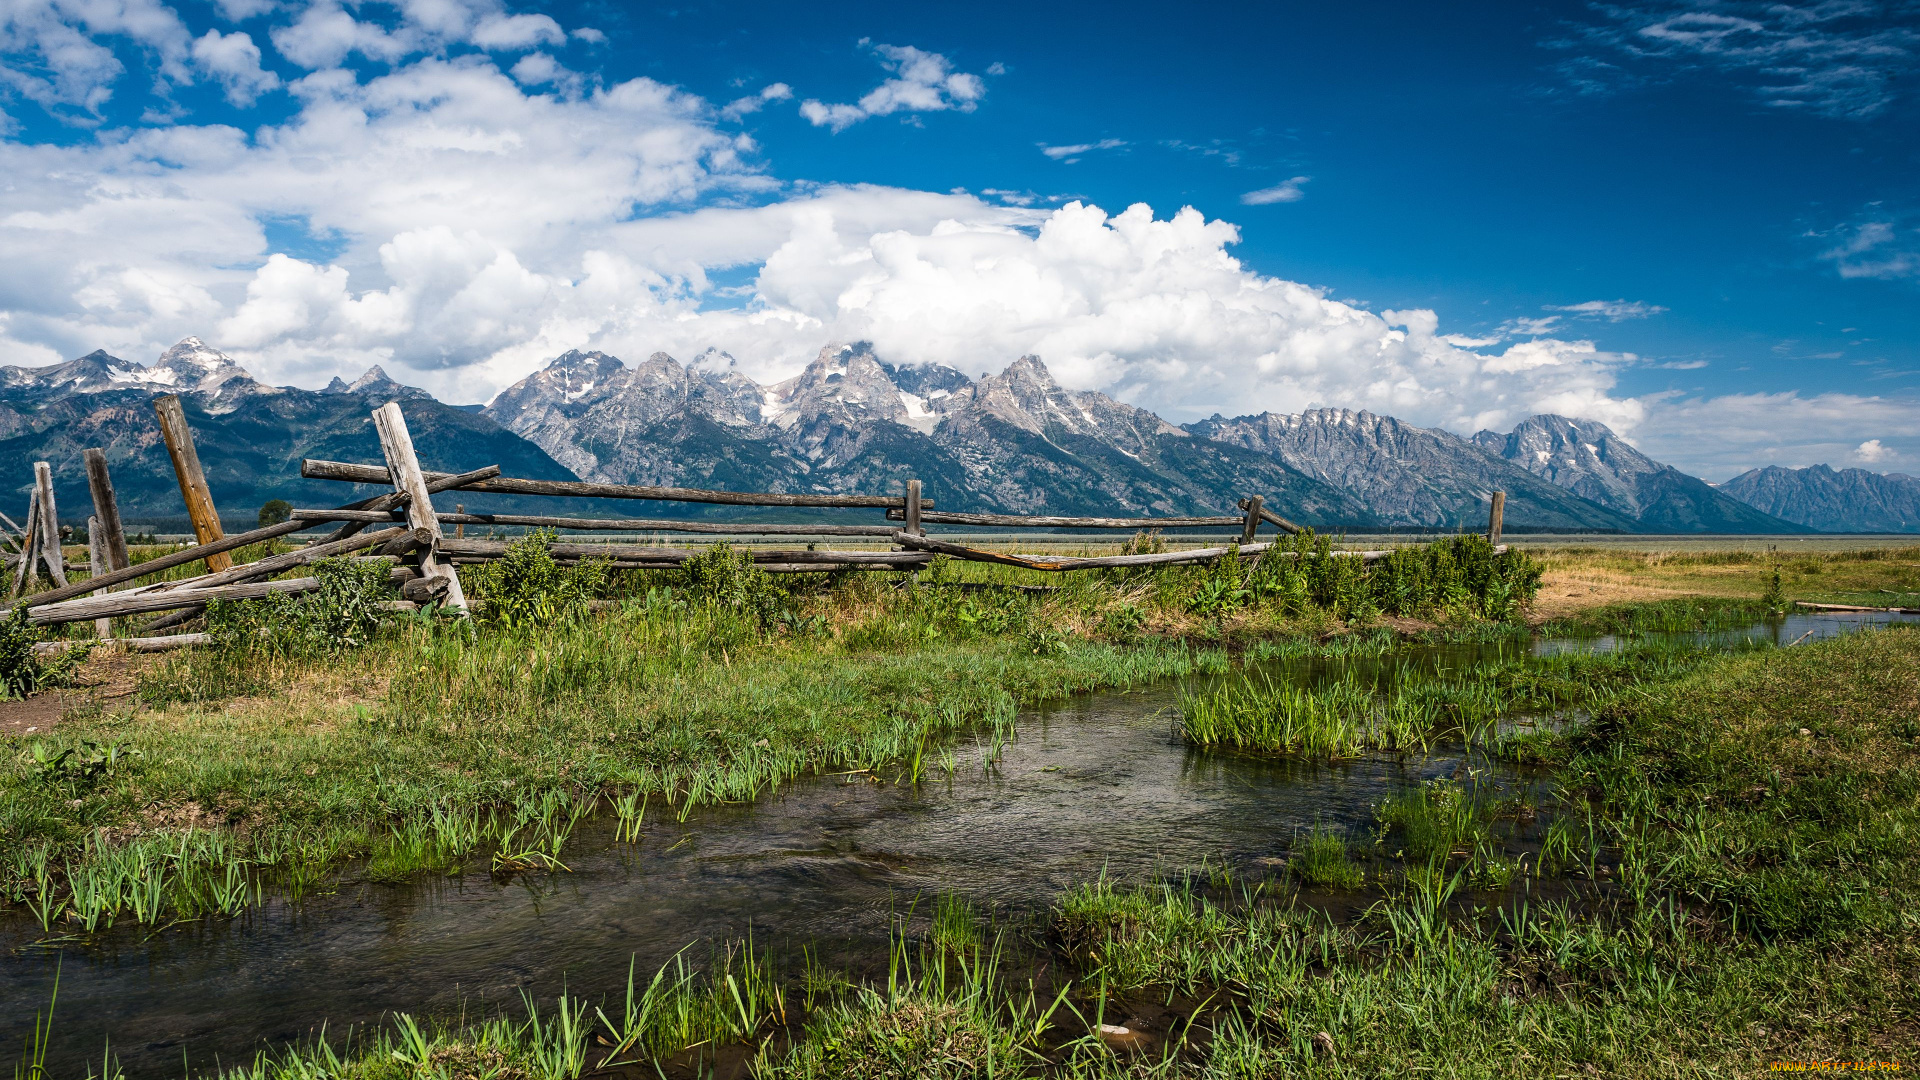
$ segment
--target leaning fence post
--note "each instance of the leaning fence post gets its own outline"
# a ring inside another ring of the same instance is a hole
[[[84,460],[96,516],[102,529],[108,570],[124,570],[131,564],[104,451],[98,447],[84,450]]]
[[[95,516],[88,519],[89,563],[90,577],[97,579],[110,572],[104,531],[99,518]],[[95,619],[96,636],[103,640],[111,638],[111,618]],[[95,590],[94,595],[104,595],[108,589]]]
[[[22,594],[35,572],[34,568],[39,544],[39,494],[37,484],[32,490],[24,531],[21,540],[21,559],[17,566],[15,578],[10,597],[17,598]]]
[[[1506,493],[1500,490],[1492,491],[1488,531],[1488,538],[1490,543],[1496,545],[1500,542],[1502,529],[1504,505]]]
[[[908,479],[905,486],[904,517],[905,526],[903,531],[917,535],[924,535],[920,520],[921,516],[921,482],[917,479]]]
[[[222,539],[224,533],[197,455],[197,451],[178,396],[169,394],[154,399],[154,409],[175,470],[178,483],[199,543],[204,545]],[[226,552],[207,556],[205,563],[209,572],[220,572],[232,568],[232,559]]]
[[[465,613],[467,605],[459,579],[451,564],[443,561],[437,550],[443,535],[431,501],[431,494],[420,468],[401,408],[397,402],[388,402],[372,414],[395,489],[410,496],[406,508],[410,526],[430,531],[432,545],[420,553],[420,575],[427,580],[445,582],[445,605],[451,609]]]
[[[1245,501],[1246,513],[1241,540],[1241,544],[1251,544],[1255,539],[1257,528],[1261,521],[1262,496],[1252,495]]]
[[[67,585],[64,567],[64,553],[60,535],[50,465],[46,462],[36,462],[34,466],[37,490],[40,503],[41,558],[55,584],[61,588]]]

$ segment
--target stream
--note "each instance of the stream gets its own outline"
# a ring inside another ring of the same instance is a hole
[[[1022,714],[996,768],[982,768],[988,747],[965,739],[951,745],[953,776],[930,749],[927,779],[913,787],[856,775],[797,779],[752,805],[702,809],[683,824],[651,811],[638,843],[616,842],[611,813],[584,820],[561,856],[571,871],[494,879],[477,858],[465,874],[396,886],[355,883],[292,903],[277,899],[240,917],[161,929],[124,924],[83,945],[39,949],[40,928],[23,914],[0,915],[0,1046],[21,1047],[59,979],[53,1058],[77,1075],[109,1045],[129,1077],[173,1076],[252,1059],[256,1051],[378,1020],[392,1010],[431,1015],[519,1013],[522,990],[546,1002],[562,991],[594,999],[623,992],[631,957],[645,980],[680,949],[703,964],[713,946],[748,937],[781,957],[807,947],[828,964],[866,970],[881,956],[899,915],[937,892],[958,892],[1005,918],[1043,911],[1070,887],[1101,875],[1135,881],[1208,863],[1256,879],[1274,875],[1295,836],[1322,821],[1363,836],[1381,799],[1463,766],[1458,746],[1423,756],[1376,755],[1332,766],[1188,750],[1171,731],[1181,685],[1161,684],[1143,690],[1085,694]],[[1501,655],[1491,646],[1407,647],[1377,658],[1299,660],[1266,666],[1298,682],[1465,664]],[[1853,615],[1793,616],[1706,640],[1721,645],[1745,636],[1787,645],[1811,630],[1815,639],[1900,617]],[[1538,798],[1549,781],[1495,769],[1480,780]],[[1534,653],[1617,646],[1605,638],[1531,643]]]

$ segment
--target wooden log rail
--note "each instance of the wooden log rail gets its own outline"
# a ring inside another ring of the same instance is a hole
[[[890,537],[895,530],[893,526],[819,525],[773,523],[741,523],[735,524],[685,520],[614,518],[610,519],[511,514],[440,513],[435,516],[442,525],[472,525],[538,527],[587,531],[653,532],[658,531],[729,535],[769,535]],[[391,511],[293,509],[290,518],[311,522],[346,521],[374,523],[398,521]]]
[[[975,513],[923,512],[919,516],[921,524],[943,524],[997,527],[1113,529],[1150,529],[1204,527],[1224,527],[1241,528],[1245,522],[1243,516],[1141,517],[1087,517],[1010,515]],[[904,521],[903,514],[889,510],[887,520]]]
[[[618,566],[629,564],[651,568],[674,568],[703,553],[698,550],[637,544],[596,543],[584,544],[553,543],[548,550],[557,561],[604,559]],[[829,569],[839,566],[918,566],[931,561],[931,555],[912,552],[873,551],[754,550],[748,553],[756,564],[803,565]],[[502,557],[508,548],[508,541],[450,538],[440,541],[439,550],[456,561],[484,561]]]
[[[258,599],[277,593],[300,593],[319,589],[320,582],[317,576],[291,579],[171,591],[147,590],[117,593],[37,607],[29,611],[29,622],[33,625],[51,625],[153,612],[205,603],[217,599],[233,600]],[[389,578],[395,585],[411,580],[415,575],[411,568],[394,567]]]
[[[906,508],[906,497],[885,496],[764,493],[742,493],[690,488],[612,484],[578,481],[551,481],[498,477],[466,487],[469,491],[564,497],[633,499],[737,505],[833,508]],[[305,458],[300,472],[304,478],[375,484],[391,484],[389,470],[382,467]],[[424,472],[429,482],[448,473]],[[921,501],[922,508],[934,505],[930,499]]]
[[[307,527],[308,523],[291,520],[280,524],[226,537],[211,544],[195,546],[139,563],[100,577],[24,598],[19,604],[30,608],[64,601],[99,589],[159,573],[176,566],[204,559],[215,550],[224,552],[289,535]],[[430,491],[443,482],[457,486],[463,477],[497,476],[497,465],[468,474],[442,475],[442,481],[428,483]],[[348,505],[347,509],[363,509],[383,503],[393,505],[390,494]],[[351,531],[358,531],[364,525],[351,522]],[[247,564],[236,570],[250,570],[258,564]],[[10,610],[0,610],[0,617],[11,615]]]
[[[1015,554],[976,549],[900,532],[894,535],[895,543],[911,549],[946,555],[968,561],[986,562],[1048,572],[1088,569],[1198,563],[1219,558],[1234,550],[1234,546],[1219,546],[1158,553],[1099,557],[1079,557]],[[1365,562],[1377,561],[1393,554],[1393,550],[1330,551],[1332,557],[1358,558]],[[1239,555],[1259,555],[1270,552],[1275,545],[1271,543],[1236,544]],[[1271,551],[1275,557],[1299,557],[1297,552]],[[1494,549],[1496,554],[1504,552],[1507,548],[1503,545]]]

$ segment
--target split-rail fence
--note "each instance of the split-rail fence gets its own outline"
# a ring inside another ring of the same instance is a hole
[[[94,514],[88,519],[88,578],[69,583],[62,546],[50,464],[38,461],[25,526],[1,515],[14,574],[12,600],[35,626],[95,621],[99,637],[109,638],[114,617],[166,612],[142,628],[143,636],[112,639],[118,647],[145,652],[208,642],[207,634],[144,635],[191,621],[212,601],[315,590],[318,578],[278,576],[323,558],[346,555],[387,563],[402,598],[387,605],[405,611],[433,602],[460,613],[468,608],[457,568],[503,557],[507,541],[465,537],[466,526],[531,527],[578,531],[663,532],[751,537],[840,537],[890,543],[892,550],[749,549],[752,562],[770,573],[920,569],[939,556],[1052,572],[1208,562],[1231,553],[1262,557],[1275,543],[1257,538],[1262,524],[1293,534],[1303,529],[1270,509],[1260,494],[1240,498],[1236,515],[1117,517],[988,514],[941,511],[912,478],[899,495],[736,492],[674,487],[501,477],[498,465],[456,474],[425,470],[418,461],[399,402],[384,405],[372,412],[385,463],[373,465],[309,459],[302,462],[303,478],[390,486],[391,491],[330,509],[294,508],[285,522],[233,535],[225,535],[177,396],[157,397],[154,408],[198,542],[192,546],[136,564],[131,562],[103,450],[87,449],[84,456]],[[445,492],[716,504],[736,506],[881,510],[882,524],[722,522],[647,518],[597,518],[436,510],[431,496]],[[962,545],[926,535],[926,525],[1032,529],[1131,530],[1237,528],[1238,542],[1183,550],[1093,557],[1011,553]],[[671,569],[700,554],[696,549],[645,544],[558,542],[550,550],[563,563],[605,559],[613,568]],[[234,566],[232,551],[329,524],[333,532],[298,549]],[[206,564],[203,575],[117,589],[193,561]],[[1488,536],[1498,544],[1505,493],[1493,492]],[[1336,551],[1335,555],[1372,561],[1389,551]],[[26,591],[42,572],[54,587],[42,593]]]

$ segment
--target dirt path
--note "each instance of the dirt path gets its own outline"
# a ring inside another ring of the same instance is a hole
[[[109,709],[127,705],[135,689],[137,669],[143,659],[120,653],[97,650],[76,673],[76,685],[71,688],[35,694],[25,699],[0,700],[0,738],[19,737],[45,733],[56,725],[64,712],[73,707],[91,705]]]

